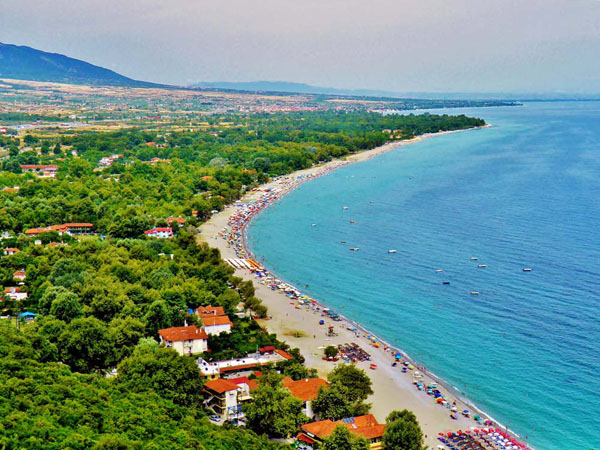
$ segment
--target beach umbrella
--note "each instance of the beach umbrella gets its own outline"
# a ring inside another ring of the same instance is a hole
[[[438,436],[444,437],[445,435],[446,434],[441,432],[437,434],[439,435]]]

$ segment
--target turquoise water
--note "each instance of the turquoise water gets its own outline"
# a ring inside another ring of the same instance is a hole
[[[436,137],[339,170],[307,183],[261,214],[248,229],[250,247],[272,271],[316,298],[358,322],[404,350],[457,388],[494,418],[514,430],[538,450],[600,449],[600,162],[600,102],[530,103],[522,107],[461,110],[467,114],[483,118],[494,127]],[[359,252],[350,252],[348,247],[360,247]]]

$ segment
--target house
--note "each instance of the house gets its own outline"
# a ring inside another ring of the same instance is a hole
[[[5,288],[4,295],[9,298],[16,301],[24,300],[28,298],[28,294],[25,292],[21,292],[21,289],[18,287],[7,287],[9,288]]]
[[[43,233],[56,232],[60,235],[67,234],[72,236],[79,235],[90,235],[94,234],[93,229],[94,225],[90,223],[68,223],[60,225],[52,225],[47,227],[37,228],[32,228],[25,231],[25,235],[32,237],[37,236]]]
[[[215,307],[209,305],[207,306],[200,306],[196,311],[197,315],[201,318],[203,319],[207,317],[225,316],[226,315],[223,307],[219,306]]]
[[[165,344],[166,347],[170,347],[176,350],[180,355],[202,353],[208,350],[207,340],[208,336],[204,329],[193,326],[173,327],[159,330],[160,341]]]
[[[13,187],[5,187],[1,189],[1,192],[15,193],[19,191],[20,189],[20,187],[19,186],[15,186]]]
[[[233,378],[227,379],[237,385],[238,385],[238,400],[242,402],[246,401],[251,399],[251,393],[259,387],[256,379],[250,379],[244,376]]]
[[[174,234],[171,227],[157,227],[159,228],[154,228],[150,230],[145,231],[144,233],[146,236],[153,237],[161,239],[172,238]]]
[[[218,379],[209,381],[204,384],[205,405],[224,420],[234,419],[243,417],[243,413],[239,396],[241,392],[241,388],[235,383],[229,380],[220,378]]]
[[[210,306],[201,306],[196,311],[198,316],[202,319],[205,330],[210,335],[217,335],[223,332],[230,333],[233,324],[225,313],[224,308],[219,306],[218,307],[214,307]]]
[[[285,352],[279,350],[269,354],[250,354],[243,358],[238,358],[229,360],[210,362],[204,360],[200,357],[197,361],[201,375],[212,380],[216,379],[223,375],[246,372],[250,372],[263,366],[269,364],[274,364],[278,362],[293,359],[293,357]]]
[[[24,269],[20,269],[22,270],[18,270],[13,273],[13,278],[20,281],[24,281],[26,278],[26,273]]]
[[[24,173],[33,173],[40,178],[55,178],[57,174],[58,170],[58,165],[22,165],[20,167]]]
[[[221,333],[230,333],[233,324],[230,320],[228,316],[217,316],[213,317],[208,317],[202,318],[204,328],[207,334],[212,335],[218,335]]]
[[[328,419],[323,421],[314,422],[303,425],[297,439],[303,443],[303,448],[309,450],[317,448],[320,443],[331,434],[336,427],[341,425],[346,427],[354,434],[364,436],[370,443],[370,447],[375,450],[382,448],[381,440],[385,430],[386,424],[379,424],[373,415],[367,415],[342,419],[334,422]]]
[[[308,378],[295,381],[288,377],[283,378],[283,386],[288,389],[294,397],[300,399],[303,403],[303,413],[312,420],[315,414],[312,409],[312,403],[317,397],[320,388],[330,384],[325,380],[320,378]]]
[[[165,220],[165,222],[170,225],[171,225],[175,223],[176,224],[180,227],[182,227],[185,223],[185,219],[182,218],[170,217]]]
[[[3,252],[5,256],[13,255],[21,251],[17,248],[4,248]]]
[[[29,311],[18,314],[18,316],[19,320],[24,321],[28,323],[34,321],[37,315],[37,314]]]

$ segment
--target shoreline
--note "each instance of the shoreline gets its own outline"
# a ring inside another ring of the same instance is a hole
[[[236,268],[235,275],[254,282],[258,296],[269,309],[270,320],[260,321],[263,326],[293,346],[299,347],[306,360],[306,365],[317,369],[319,376],[323,376],[335,367],[334,363],[321,360],[324,346],[355,342],[371,354],[372,361],[356,363],[371,377],[375,393],[367,400],[373,404],[372,412],[381,423],[391,410],[407,408],[415,412],[423,430],[426,444],[435,449],[440,443],[437,439],[438,433],[479,428],[485,426],[459,413],[467,408],[472,415],[477,414],[492,421],[494,425],[518,438],[516,434],[497,422],[468,399],[465,394],[422,366],[398,347],[390,344],[358,323],[336,312],[342,321],[334,321],[322,315],[322,309],[332,310],[322,303],[312,299],[308,303],[292,301],[292,298],[300,298],[303,293],[264,268],[264,277],[258,277],[252,270]],[[200,239],[212,246],[219,248],[223,259],[255,259],[246,241],[247,227],[260,213],[306,181],[325,175],[341,167],[366,160],[395,149],[433,137],[463,131],[474,130],[491,126],[487,124],[483,126],[422,135],[407,141],[392,142],[336,160],[276,178],[246,194],[243,198],[214,216],[202,226]],[[416,389],[417,381],[426,385],[435,384],[443,392],[447,402],[446,407],[440,406],[426,393]],[[399,367],[392,367],[394,352],[399,352],[407,362],[404,366],[413,365],[415,369],[402,373]],[[337,336],[323,336],[328,325],[333,326]],[[458,409],[457,419],[449,418],[452,406]],[[273,289],[269,286],[277,280],[284,288]],[[377,370],[368,370],[370,362],[377,364]],[[308,314],[316,315],[313,321],[306,320]],[[321,318],[325,321],[325,325],[316,325]],[[299,332],[303,337],[294,337],[294,331]],[[283,290],[294,293],[290,298]]]

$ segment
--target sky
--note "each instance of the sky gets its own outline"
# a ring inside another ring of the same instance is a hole
[[[401,92],[533,92],[600,93],[600,0],[194,0],[0,0],[0,42],[28,46],[69,56],[109,68],[129,77],[154,82],[185,85],[200,81],[249,81],[262,80],[302,82],[325,87],[374,89]]]

